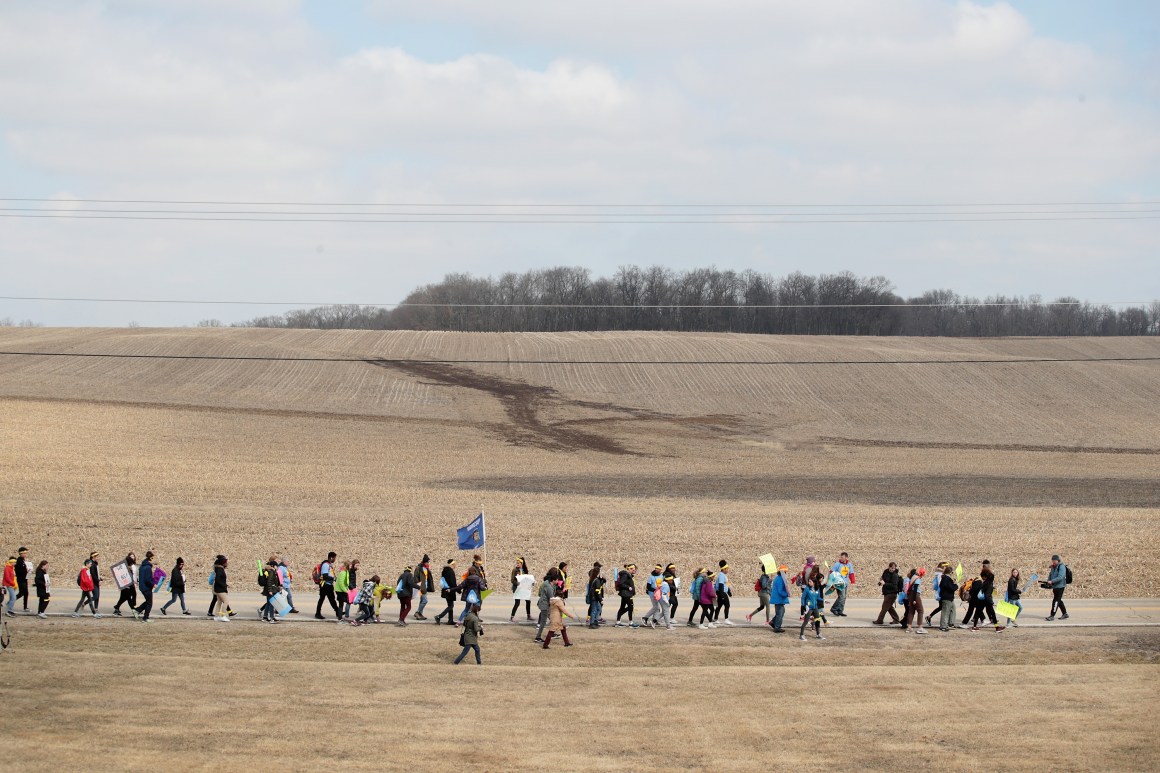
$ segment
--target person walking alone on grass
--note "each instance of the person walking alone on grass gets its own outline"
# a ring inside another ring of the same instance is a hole
[[[835,572],[843,578],[844,582],[837,586],[837,598],[831,606],[831,614],[840,617],[846,616],[844,609],[849,588],[856,582],[855,573],[847,552],[843,551],[840,555],[837,563],[831,567],[831,572]]]
[[[133,608],[134,618],[144,622],[150,622],[149,616],[153,606],[154,568],[152,562],[154,555],[153,551],[147,551],[145,557],[138,570],[138,584],[141,591],[142,599],[140,606]]]
[[[547,636],[542,645],[543,649],[549,649],[550,643],[553,637],[558,634],[562,637],[565,647],[573,646],[568,637],[567,626],[563,619],[571,616],[566,604],[563,594],[565,591],[564,582],[561,578],[554,583],[556,589],[555,594],[550,602],[549,615],[550,621]]]
[[[183,615],[191,615],[186,607],[185,598],[186,582],[184,572],[184,562],[182,558],[178,557],[171,572],[169,584],[171,599],[160,608],[161,615],[167,615],[167,608],[177,601],[180,601],[180,605]]]
[[[513,624],[521,602],[524,601],[527,620],[531,621],[530,603],[531,595],[531,584],[534,584],[534,578],[530,583],[526,579],[522,584],[519,578],[532,576],[524,558],[520,556],[516,560],[510,576],[511,588],[514,599],[510,619]]]
[[[687,623],[687,627],[695,627],[698,625],[694,621],[694,617],[696,613],[701,607],[700,598],[701,586],[704,581],[705,568],[697,568],[694,572],[690,581],[689,590],[689,594],[691,602],[691,607]]]
[[[428,601],[428,593],[432,592],[434,588],[432,575],[430,569],[430,555],[424,554],[416,570],[416,585],[420,595],[418,606],[415,615],[415,619],[424,621],[428,619],[423,613]]]
[[[28,578],[31,571],[31,566],[27,557],[28,551],[27,547],[21,546],[18,550],[18,554],[14,568],[17,587],[17,593],[16,600],[23,599],[23,613],[29,614],[28,606],[29,594],[29,585]]]
[[[457,592],[459,588],[457,578],[454,567],[456,563],[454,559],[448,559],[441,572],[440,593],[446,604],[446,608],[434,618],[435,624],[439,624],[441,619],[446,615],[448,625],[455,625],[454,609]]]
[[[1056,554],[1052,556],[1051,567],[1046,585],[1052,590],[1052,601],[1050,615],[1045,619],[1050,622],[1055,620],[1057,609],[1061,614],[1061,619],[1065,620],[1069,618],[1063,599],[1064,592],[1069,581],[1070,570],[1062,561],[1060,555]]]
[[[319,597],[315,615],[316,619],[325,619],[322,614],[323,601],[328,601],[338,620],[343,619],[335,595],[336,572],[334,564],[337,555],[333,551],[328,554],[327,559],[318,566],[318,575]]]
[[[625,564],[623,570],[619,572],[614,587],[621,601],[616,620],[615,627],[622,627],[626,624],[621,619],[624,614],[628,614],[629,628],[639,628],[638,624],[633,621],[635,586],[634,577],[637,569],[636,564]]]
[[[717,628],[714,618],[714,610],[717,593],[716,573],[707,570],[702,577],[700,588],[700,600],[702,609],[699,627],[700,629]]]
[[[121,589],[119,598],[114,607],[113,614],[116,616],[121,616],[120,609],[122,605],[128,603],[130,610],[134,610],[137,604],[136,581],[137,577],[132,577],[133,581],[126,587]],[[131,576],[137,573],[137,560],[134,552],[129,552],[125,559],[126,568]]]
[[[460,643],[463,648],[461,652],[452,663],[456,665],[461,663],[469,651],[474,651],[475,658],[477,665],[482,665],[481,654],[479,639],[484,633],[482,623],[478,615],[479,605],[469,605],[463,621],[463,631],[460,638]]]
[[[400,604],[400,609],[398,621],[399,626],[404,627],[407,625],[406,618],[411,609],[412,603],[412,597],[415,587],[415,582],[412,567],[407,566],[398,578],[395,590],[396,596]]]
[[[230,622],[230,616],[228,594],[229,588],[227,572],[228,560],[226,556],[219,554],[215,559],[213,570],[213,584],[214,602],[218,614],[213,617],[217,622]],[[216,609],[211,604],[211,613]]]
[[[957,588],[949,563],[944,563],[938,585],[937,597],[939,605],[940,616],[939,631],[946,632],[954,627],[955,611],[955,600]]]
[[[882,605],[877,618],[871,622],[876,625],[883,625],[885,616],[889,614],[893,623],[901,622],[894,608],[898,595],[901,591],[901,577],[896,563],[892,561],[883,572],[878,584],[879,584],[883,598]]]
[[[758,593],[759,605],[754,611],[746,615],[746,620],[751,622],[754,615],[763,610],[765,611],[765,621],[767,625],[770,621],[769,605],[772,587],[772,581],[763,564],[759,568],[759,577],[755,585],[755,589]]]
[[[785,609],[789,602],[789,587],[787,579],[788,566],[780,565],[772,581],[770,599],[775,611],[773,620],[769,623],[776,634],[784,632],[783,622],[785,613]]]
[[[81,596],[71,616],[75,618],[80,618],[80,610],[87,605],[91,610],[94,618],[100,618],[103,616],[96,612],[96,607],[93,601],[92,596],[93,585],[90,571],[91,559],[86,559],[82,568],[78,574],[77,579],[77,584],[81,591]]]
[[[38,597],[38,604],[37,617],[44,619],[48,617],[45,613],[51,598],[51,579],[47,571],[48,564],[48,560],[41,560],[37,566],[34,579],[36,592]]]
[[[1021,579],[1020,570],[1017,568],[1013,568],[1009,577],[1004,600],[1017,607],[1016,618],[1008,618],[1008,625],[1014,627],[1019,627],[1016,621],[1023,609],[1021,599],[1022,590],[1019,584]]]
[[[538,592],[537,607],[539,611],[538,626],[534,642],[543,643],[543,632],[549,623],[550,615],[550,603],[556,592],[556,583],[561,579],[558,568],[552,566],[546,574]]]
[[[714,622],[720,623],[722,610],[724,611],[724,624],[731,626],[735,625],[729,620],[730,608],[730,599],[732,595],[732,586],[727,573],[730,565],[722,559],[719,563],[719,570],[715,579],[716,589],[716,607],[714,613]]]
[[[602,564],[596,561],[589,573],[586,589],[586,600],[588,604],[588,628],[593,629],[599,628],[606,580],[601,573]]]

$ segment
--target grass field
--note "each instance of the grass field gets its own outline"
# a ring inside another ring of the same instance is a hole
[[[1160,362],[1030,362],[1026,360],[1160,357],[1156,339],[863,339],[654,334],[469,335],[366,331],[0,329],[0,351],[345,359],[357,362],[77,358],[0,355],[0,543],[27,544],[64,584],[94,548],[110,563],[128,550],[157,550],[162,567],[181,554],[200,585],[214,553],[226,552],[246,583],[253,560],[280,551],[305,575],[328,549],[390,578],[427,551],[440,563],[453,552],[452,530],[486,507],[491,573],[502,587],[514,556],[525,555],[536,573],[565,558],[580,572],[593,562],[677,563],[682,572],[728,558],[735,585],[751,587],[759,552],[796,566],[808,552],[831,560],[846,549],[864,578],[874,578],[888,560],[928,567],[940,559],[1043,571],[1052,552],[1062,553],[1077,573],[1071,596],[1160,596],[1160,580],[1146,568],[1160,548]],[[20,652],[0,664],[6,707],[0,730],[25,768],[68,769],[95,752],[104,766],[138,767],[173,758],[178,767],[251,767],[262,760],[298,769],[335,761],[352,768],[585,768],[773,769],[847,761],[849,767],[1151,769],[1158,750],[1144,706],[1157,689],[1157,635],[1151,631],[1028,632],[1022,637],[919,644],[870,632],[806,652],[737,636],[677,647],[594,640],[567,651],[542,653],[498,630],[486,643],[487,668],[446,671],[454,648],[431,630],[395,637],[250,626],[165,637],[152,631],[46,624],[20,637]],[[399,362],[403,360],[501,360],[505,363]],[[724,729],[713,719],[723,705],[734,719]],[[33,708],[44,722],[15,721]]]

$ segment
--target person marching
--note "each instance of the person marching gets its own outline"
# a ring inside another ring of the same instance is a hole
[[[812,625],[817,641],[826,639],[821,634],[821,615],[819,606],[824,592],[815,582],[807,582],[802,586],[801,605],[806,611],[802,618],[799,634],[799,640],[806,641],[805,631]]]
[[[699,629],[717,628],[714,618],[714,607],[717,594],[716,585],[717,574],[707,570],[701,578],[700,592],[701,614]]]
[[[646,592],[651,602],[650,608],[644,619],[644,623],[653,629],[663,618],[665,623],[668,626],[668,600],[663,597],[661,586],[667,586],[662,577],[662,568],[658,563],[650,574],[646,582]],[[662,608],[662,599],[665,601]]]
[[[71,616],[79,619],[81,607],[88,605],[91,610],[94,618],[100,618],[103,616],[96,612],[96,607],[92,597],[93,585],[90,569],[91,563],[91,559],[86,559],[82,568],[77,577],[77,584],[81,591],[81,597]]]
[[[753,612],[746,614],[746,621],[751,622],[754,615],[763,610],[765,611],[765,621],[767,625],[770,621],[769,605],[772,587],[772,581],[763,564],[760,567],[759,577],[755,585],[755,589],[758,593],[759,601],[759,605]]]
[[[946,562],[943,566],[937,588],[937,596],[940,612],[940,618],[939,631],[946,632],[954,627],[955,611],[955,600],[957,588],[950,564]]]
[[[167,608],[171,606],[175,601],[180,601],[181,610],[183,615],[191,615],[187,609],[184,596],[186,588],[186,584],[184,572],[184,562],[182,558],[178,557],[172,570],[170,576],[169,586],[171,594],[171,599],[160,608],[161,615],[167,615]]]
[[[290,607],[289,614],[296,614],[300,612],[294,606],[292,589],[293,577],[292,569],[285,558],[286,557],[279,558],[278,571],[281,583],[281,587],[286,596],[286,600]]]
[[[134,618],[144,622],[150,622],[149,616],[153,607],[154,571],[152,561],[155,554],[151,550],[146,552],[145,558],[140,565],[138,571],[138,584],[143,599],[141,605],[133,608]]]
[[[903,626],[904,630],[911,630],[916,634],[922,635],[927,633],[923,627],[923,608],[921,594],[921,583],[926,571],[924,567],[911,569],[908,576],[910,581],[907,592],[907,606]],[[912,619],[917,628],[911,629]]]
[[[838,562],[831,568],[831,572],[835,572],[843,578],[843,582],[837,586],[837,598],[831,606],[831,614],[840,617],[846,616],[844,609],[849,588],[856,582],[855,574],[847,552],[843,551],[840,555]]]
[[[596,561],[589,573],[589,577],[586,589],[586,600],[589,605],[588,610],[588,627],[594,629],[599,627],[600,623],[606,580],[601,573],[602,564]]]
[[[551,567],[546,574],[538,593],[537,607],[539,611],[538,626],[534,641],[540,643],[544,641],[542,635],[550,620],[550,603],[556,592],[556,583],[560,578],[559,568]]]
[[[136,581],[133,577],[134,581],[126,587],[120,590],[120,595],[118,601],[114,607],[113,614],[116,616],[121,616],[120,607],[124,604],[128,603],[131,611],[136,608]],[[134,552],[129,552],[125,559],[126,568],[131,576],[135,573],[137,560]]]
[[[261,573],[262,587],[262,594],[265,599],[265,603],[260,610],[260,619],[265,622],[272,623],[278,623],[278,616],[273,603],[273,599],[282,589],[281,577],[278,572],[278,561],[277,556],[271,555]]]
[[[624,627],[625,623],[622,622],[622,616],[627,612],[630,627],[634,629],[640,627],[633,619],[635,584],[634,577],[637,569],[636,564],[624,564],[623,569],[618,574],[614,587],[620,597],[621,601],[616,620],[615,627]]]
[[[675,564],[671,563],[666,566],[662,577],[669,586],[669,620],[671,624],[676,619],[675,615],[678,608],[678,595],[680,587],[680,581]]]
[[[439,624],[441,619],[446,615],[448,619],[447,625],[455,625],[454,610],[456,595],[458,588],[458,581],[455,571],[455,559],[448,559],[441,572],[440,593],[446,604],[446,608],[434,618],[435,624]]]
[[[396,584],[395,593],[400,605],[400,609],[398,621],[398,625],[402,627],[407,626],[406,618],[411,610],[413,593],[416,586],[412,567],[407,566],[399,577]]]
[[[1009,577],[1005,597],[1005,601],[1017,607],[1016,618],[1008,618],[1008,625],[1014,627],[1018,627],[1017,618],[1021,613],[1023,609],[1021,599],[1022,590],[1019,584],[1021,579],[1020,570],[1017,568],[1013,568]]]
[[[342,561],[341,567],[335,576],[334,592],[337,602],[338,610],[337,614],[339,622],[349,616],[349,596],[350,584],[349,582],[351,561]]]
[[[6,614],[10,615],[14,614],[14,606],[16,598],[18,586],[15,575],[15,566],[17,559],[15,556],[9,556],[4,567],[3,574],[3,582],[2,586],[6,600]]]
[[[984,560],[980,571],[981,585],[978,589],[972,587],[972,593],[978,601],[971,631],[978,631],[978,623],[983,621],[984,612],[997,633],[1005,629],[998,622],[994,607],[994,574],[990,567],[990,560]]]
[[[478,614],[479,606],[473,604],[468,606],[468,611],[463,622],[463,630],[460,641],[463,648],[461,652],[452,663],[456,665],[461,663],[470,650],[474,652],[477,665],[482,665],[481,654],[479,643],[479,638],[483,636],[483,627]]]
[[[566,624],[563,619],[571,616],[564,597],[565,589],[563,578],[554,583],[556,593],[550,602],[549,614],[550,620],[547,636],[542,645],[543,649],[549,649],[550,643],[553,637],[558,633],[563,639],[565,647],[573,646],[569,639]]]
[[[946,568],[950,566],[949,561],[939,561],[933,574],[931,584],[931,595],[935,599],[936,605],[934,609],[926,617],[926,626],[931,627],[933,618],[936,614],[941,616],[942,606],[942,600],[943,595],[940,591],[940,584]]]
[[[230,615],[228,595],[229,588],[227,572],[228,560],[226,556],[220,554],[216,557],[213,569],[213,582],[214,604],[211,604],[211,613],[215,611],[215,606],[218,614],[213,617],[217,622],[230,622]]]
[[[44,619],[48,617],[45,613],[51,598],[51,579],[47,571],[48,560],[41,560],[37,566],[34,579],[36,592],[38,597],[38,604],[37,617]]]
[[[1050,622],[1055,620],[1057,609],[1061,614],[1061,619],[1066,620],[1069,616],[1063,600],[1063,596],[1067,585],[1070,581],[1071,570],[1063,563],[1059,555],[1055,553],[1052,557],[1050,574],[1044,587],[1050,588],[1052,592],[1052,601],[1050,615],[1045,619]]]
[[[331,551],[328,555],[326,560],[319,565],[316,579],[319,587],[319,596],[315,615],[315,619],[324,619],[322,612],[323,602],[327,600],[340,621],[342,617],[335,594],[335,585],[336,581],[334,563],[336,559],[336,553]]]
[[[474,562],[468,570],[461,588],[461,597],[465,603],[465,608],[461,613],[456,625],[461,624],[469,610],[469,605],[482,605],[483,593],[486,588],[486,580],[484,576],[481,562]]]
[[[96,551],[90,552],[90,574],[93,584],[92,597],[94,610],[98,610],[100,601],[100,589],[101,581],[99,573],[99,565],[100,553]]]
[[[516,614],[517,614],[521,600],[525,601],[525,608],[527,619],[531,621],[530,604],[530,593],[525,599],[519,596],[521,583],[518,579],[522,576],[531,574],[524,559],[521,555],[517,559],[510,576],[511,588],[514,598],[512,610],[511,611],[510,622],[514,623]]]
[[[419,603],[414,616],[416,620],[428,620],[423,612],[428,602],[428,594],[434,590],[433,578],[430,569],[430,558],[425,552],[415,572],[416,585],[420,595]]]
[[[785,565],[780,565],[772,583],[770,599],[775,611],[774,618],[770,624],[776,634],[784,632],[783,624],[785,609],[789,602],[789,589],[786,574],[789,568]]]
[[[879,581],[883,600],[878,616],[872,623],[876,625],[884,625],[884,620],[886,613],[890,615],[892,623],[900,623],[901,621],[894,608],[899,594],[902,589],[901,577],[896,563],[891,561],[883,572]]]
[[[27,557],[28,551],[27,547],[21,546],[18,550],[18,554],[14,568],[17,591],[16,600],[23,599],[23,610],[24,614],[30,614],[28,607],[29,593],[29,584],[28,579],[30,572],[30,564]]]
[[[694,617],[696,613],[701,607],[700,596],[701,586],[704,581],[705,568],[697,568],[694,572],[691,579],[689,587],[689,594],[691,602],[691,607],[687,623],[687,627],[695,627],[698,625],[694,621]]]
[[[715,582],[716,586],[716,607],[714,613],[714,622],[721,623],[721,611],[724,610],[724,624],[731,626],[735,625],[729,620],[730,608],[730,599],[732,595],[732,586],[727,573],[730,566],[725,560],[721,560]]]

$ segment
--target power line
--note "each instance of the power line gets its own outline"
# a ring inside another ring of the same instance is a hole
[[[0,197],[0,201],[62,203],[202,205],[243,206],[309,206],[410,207],[445,208],[451,207],[502,208],[524,207],[529,208],[688,208],[712,209],[717,208],[823,208],[840,206],[863,208],[938,207],[1091,206],[1135,206],[1158,205],[1160,201],[1094,202],[1018,202],[996,203],[869,203],[865,204],[847,203],[722,203],[716,204],[702,203],[439,203],[405,202],[284,202],[258,201],[141,199],[137,200],[112,199],[60,198]]]
[[[1042,364],[1067,364],[1117,362],[1160,362],[1160,357],[1064,358],[959,359],[945,360],[725,360],[579,360],[435,359],[368,357],[287,357],[145,354],[4,351],[0,351],[0,356],[131,359],[186,361],[292,362],[391,364],[517,365],[554,365],[703,366],[732,365],[743,366],[922,365],[945,365]]]
[[[544,218],[549,217],[594,218],[592,212],[518,212],[448,211],[430,212],[413,211],[369,212],[331,212],[272,210],[268,209],[252,210],[136,209],[103,209],[81,208],[62,210],[48,210],[42,207],[4,207],[3,212],[29,212],[58,215],[93,214],[176,214],[194,216],[229,215],[265,215],[281,217],[326,217],[341,216],[364,217],[422,217],[426,218],[471,217],[505,218],[522,217]],[[874,213],[854,211],[824,211],[815,213],[787,212],[733,212],[688,213],[684,212],[614,213],[599,213],[600,217],[730,218],[741,217],[778,217],[801,216],[810,218],[849,216],[880,217]],[[964,211],[889,212],[889,216],[920,216],[924,218],[939,216],[952,216],[956,217],[979,216],[1121,214],[1144,214],[1160,212],[1156,209],[1103,209],[1042,210]]]
[[[981,302],[959,301],[943,303],[817,304],[658,304],[641,305],[621,304],[505,303],[445,303],[423,302],[358,303],[249,301],[237,300],[202,300],[24,296],[0,296],[0,300],[49,302],[121,303],[175,305],[307,306],[311,307],[350,306],[369,308],[447,308],[576,309],[657,310],[696,309],[731,310],[783,309],[788,310],[854,308],[872,309],[881,308],[958,308],[1013,307],[1143,306],[1156,301],[1099,301]]]
[[[1030,222],[1148,220],[1160,219],[1157,215],[1078,216],[1015,217],[901,218],[861,219],[843,218],[760,220],[719,219],[681,220],[640,220],[576,219],[562,220],[540,219],[474,219],[452,218],[437,219],[391,218],[358,218],[324,217],[311,218],[289,217],[260,217],[111,215],[15,214],[3,212],[0,217],[22,219],[117,220],[150,221],[336,223],[418,224],[569,225],[626,225],[630,224],[673,225],[773,225],[796,224],[856,224],[973,223],[996,222]]]

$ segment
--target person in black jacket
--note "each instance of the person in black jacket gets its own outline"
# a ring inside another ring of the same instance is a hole
[[[272,599],[282,590],[281,583],[281,578],[278,572],[278,556],[270,556],[262,572],[262,592],[265,602],[260,610],[260,619],[265,622],[274,623],[278,622]]]
[[[121,616],[120,607],[124,604],[128,603],[131,610],[136,608],[137,602],[136,583],[132,581],[128,587],[120,589],[120,595],[118,601],[114,607],[113,614],[116,616]],[[126,567],[132,576],[137,561],[135,553],[131,552],[125,558]]]
[[[877,618],[872,622],[877,625],[883,625],[885,615],[889,613],[892,623],[897,624],[901,622],[894,608],[897,601],[897,597],[901,590],[901,578],[896,562],[890,562],[882,574],[879,583],[883,597],[882,607]]]
[[[100,584],[99,565],[100,553],[93,550],[90,554],[90,559],[91,563],[89,569],[93,583],[92,600],[92,606],[95,614],[98,610],[100,597]]]
[[[51,597],[50,592],[50,580],[47,573],[48,560],[41,560],[35,571],[34,581],[38,597],[38,607],[37,616],[41,618],[47,618],[45,612],[47,608]]]
[[[615,627],[623,627],[622,616],[627,612],[630,627],[640,627],[633,621],[635,586],[634,576],[636,571],[636,564],[626,564],[614,583],[614,588],[617,592],[621,600],[616,619]]]
[[[219,554],[216,558],[213,570],[214,574],[213,589],[217,614],[213,618],[220,622],[230,622],[228,595],[229,586],[227,573],[228,557]],[[211,606],[211,613],[215,608]]]
[[[439,624],[445,614],[448,619],[448,625],[455,625],[454,609],[458,584],[454,567],[456,563],[454,559],[448,559],[441,572],[441,587],[440,594],[446,603],[446,608],[434,618],[435,624]]]
[[[424,554],[415,571],[415,577],[416,587],[420,595],[419,602],[414,616],[415,620],[424,620],[428,619],[423,613],[428,603],[428,594],[434,590],[434,583],[430,568],[430,558],[428,554]]]
[[[171,599],[160,608],[160,612],[164,615],[167,615],[167,608],[171,606],[175,601],[180,601],[181,610],[183,615],[191,615],[186,606],[184,596],[186,588],[184,572],[184,562],[182,558],[178,557],[172,570],[170,576],[170,585]]]
[[[980,573],[981,587],[972,586],[971,592],[977,601],[975,613],[972,623],[971,630],[978,631],[978,624],[983,621],[984,612],[989,621],[995,628],[997,633],[1005,628],[998,623],[994,607],[993,595],[994,589],[994,575],[991,569],[989,560],[984,560]]]
[[[400,609],[398,623],[399,626],[407,626],[406,618],[411,609],[413,593],[416,587],[412,567],[408,566],[404,570],[400,576],[396,585],[396,596],[400,603]]]
[[[1020,569],[1014,568],[1011,572],[1007,585],[1007,590],[1005,600],[1009,603],[1015,605],[1018,609],[1016,617],[1022,612],[1022,608],[1021,598],[1022,590],[1019,585],[1021,578]],[[1018,627],[1016,619],[1008,618],[1008,625]]]
[[[135,618],[145,622],[150,622],[149,617],[153,604],[153,597],[154,581],[152,560],[155,554],[151,551],[147,551],[144,561],[140,565],[138,573],[138,584],[140,588],[143,600],[140,606],[133,609]]]
[[[21,546],[18,550],[18,555],[14,568],[17,585],[17,589],[16,601],[23,599],[23,610],[25,614],[29,614],[28,606],[29,594],[29,584],[28,579],[30,566],[27,560],[28,547]]]
[[[461,598],[465,603],[464,609],[460,614],[457,625],[461,624],[472,605],[481,605],[483,592],[486,588],[486,579],[483,573],[482,564],[478,562],[474,562],[468,570],[466,577],[460,587]]]
[[[946,632],[954,627],[955,611],[955,598],[958,588],[948,562],[943,568],[938,586],[938,599],[941,613],[939,631]]]

